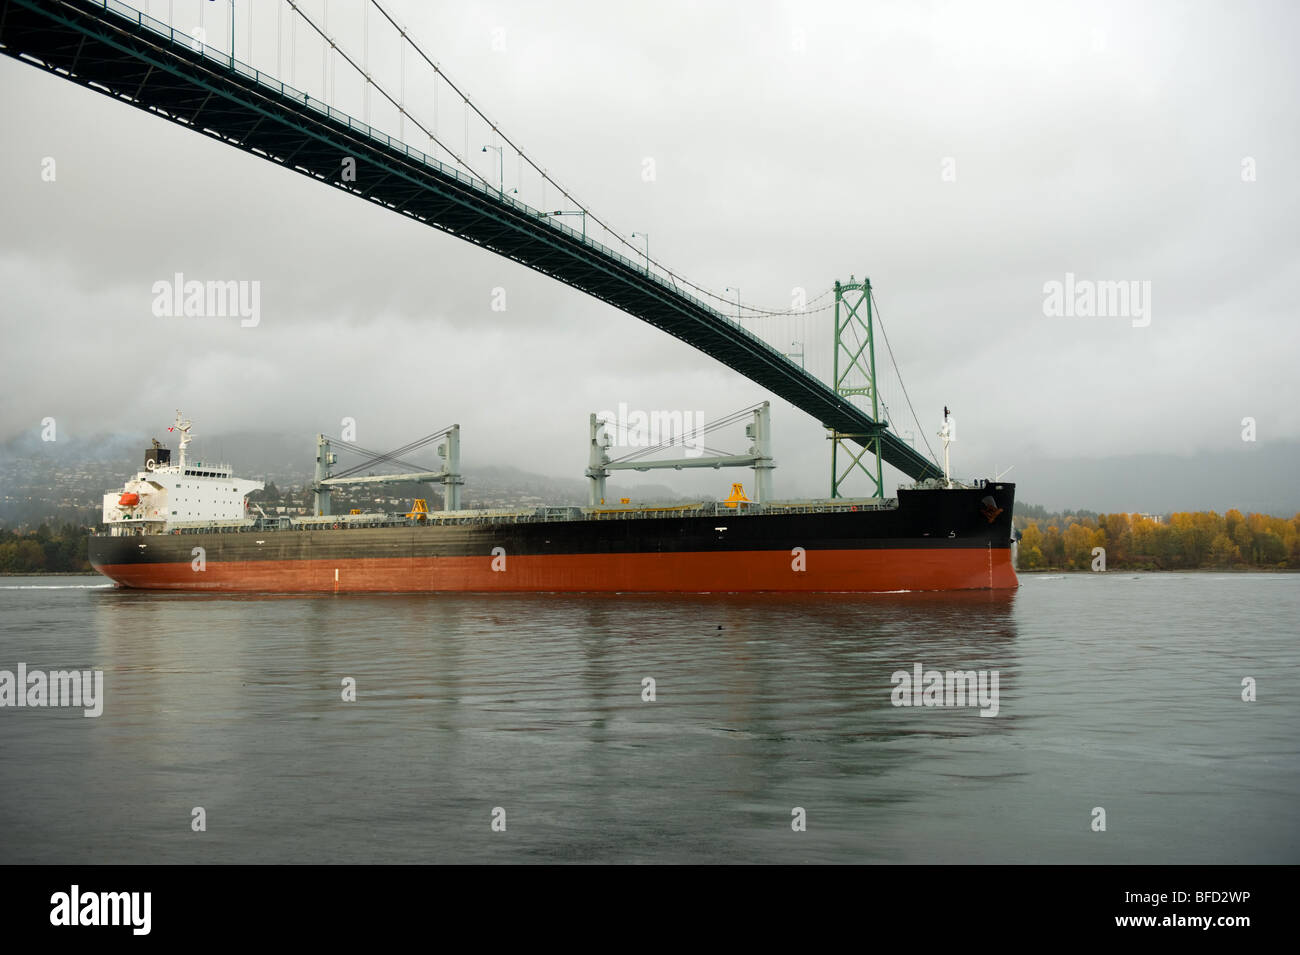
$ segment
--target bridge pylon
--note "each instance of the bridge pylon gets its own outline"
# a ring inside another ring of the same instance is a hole
[[[866,477],[871,497],[883,498],[882,438],[889,425],[880,418],[874,351],[874,329],[870,279],[858,281],[851,275],[848,283],[835,282],[835,317],[833,387],[837,396],[852,399],[870,399],[869,413],[875,423],[865,431],[843,432],[832,429],[828,435],[831,442],[831,498],[842,497],[841,488],[850,479],[859,474]]]

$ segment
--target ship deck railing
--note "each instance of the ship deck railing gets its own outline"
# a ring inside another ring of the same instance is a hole
[[[152,532],[162,534],[265,533],[431,526],[472,526],[583,521],[618,521],[675,518],[729,518],[750,516],[840,513],[895,509],[899,505],[896,498],[825,499],[765,502],[737,502],[732,506],[725,502],[693,502],[596,507],[570,506],[543,506],[521,510],[487,509],[429,513],[416,516],[383,514],[337,515],[310,517],[279,517],[244,521],[173,524]]]

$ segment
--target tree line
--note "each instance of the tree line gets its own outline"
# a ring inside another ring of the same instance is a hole
[[[88,560],[88,539],[91,528],[68,523],[52,529],[43,523],[34,533],[20,533],[0,528],[0,573],[5,573],[94,572]]]
[[[1105,569],[1161,570],[1215,568],[1283,569],[1300,567],[1300,513],[1289,519],[1255,513],[1243,514],[1234,508],[1221,515],[1215,512],[1178,512],[1165,517],[1134,514],[1106,514],[1070,513],[1040,517],[1017,517],[1016,523],[1022,534],[1018,549],[1017,567],[1024,570],[1055,569],[1091,570],[1098,556],[1093,549],[1104,548]]]

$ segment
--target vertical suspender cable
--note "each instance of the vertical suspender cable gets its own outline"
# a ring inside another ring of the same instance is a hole
[[[363,55],[362,59],[363,73],[363,106],[364,120],[369,126],[370,122],[370,84],[368,63],[369,45],[368,34],[369,12],[370,6],[368,2],[363,9]]]

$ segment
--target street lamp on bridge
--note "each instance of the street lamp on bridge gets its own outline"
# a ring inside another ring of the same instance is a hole
[[[634,232],[630,234],[632,239],[639,238],[644,239],[645,245],[646,271],[648,275],[650,271],[649,241],[649,237],[648,233],[641,232],[641,233]]]
[[[235,0],[228,0],[230,7],[229,26],[230,24],[230,65],[232,70],[234,69],[235,57]],[[168,20],[169,18],[168,26],[174,29],[173,8],[169,2]],[[202,17],[202,7],[200,7],[200,20]]]
[[[498,152],[499,160],[499,196],[504,197],[504,158],[503,147],[487,145],[483,145],[481,152],[485,153],[490,149]]]
[[[726,287],[723,292],[732,292],[736,295],[737,321],[739,321],[741,317],[740,290],[738,287]]]
[[[585,234],[587,214],[586,210],[556,210],[558,211],[540,213],[541,218],[571,215],[577,215],[582,217],[582,237],[585,243]]]

